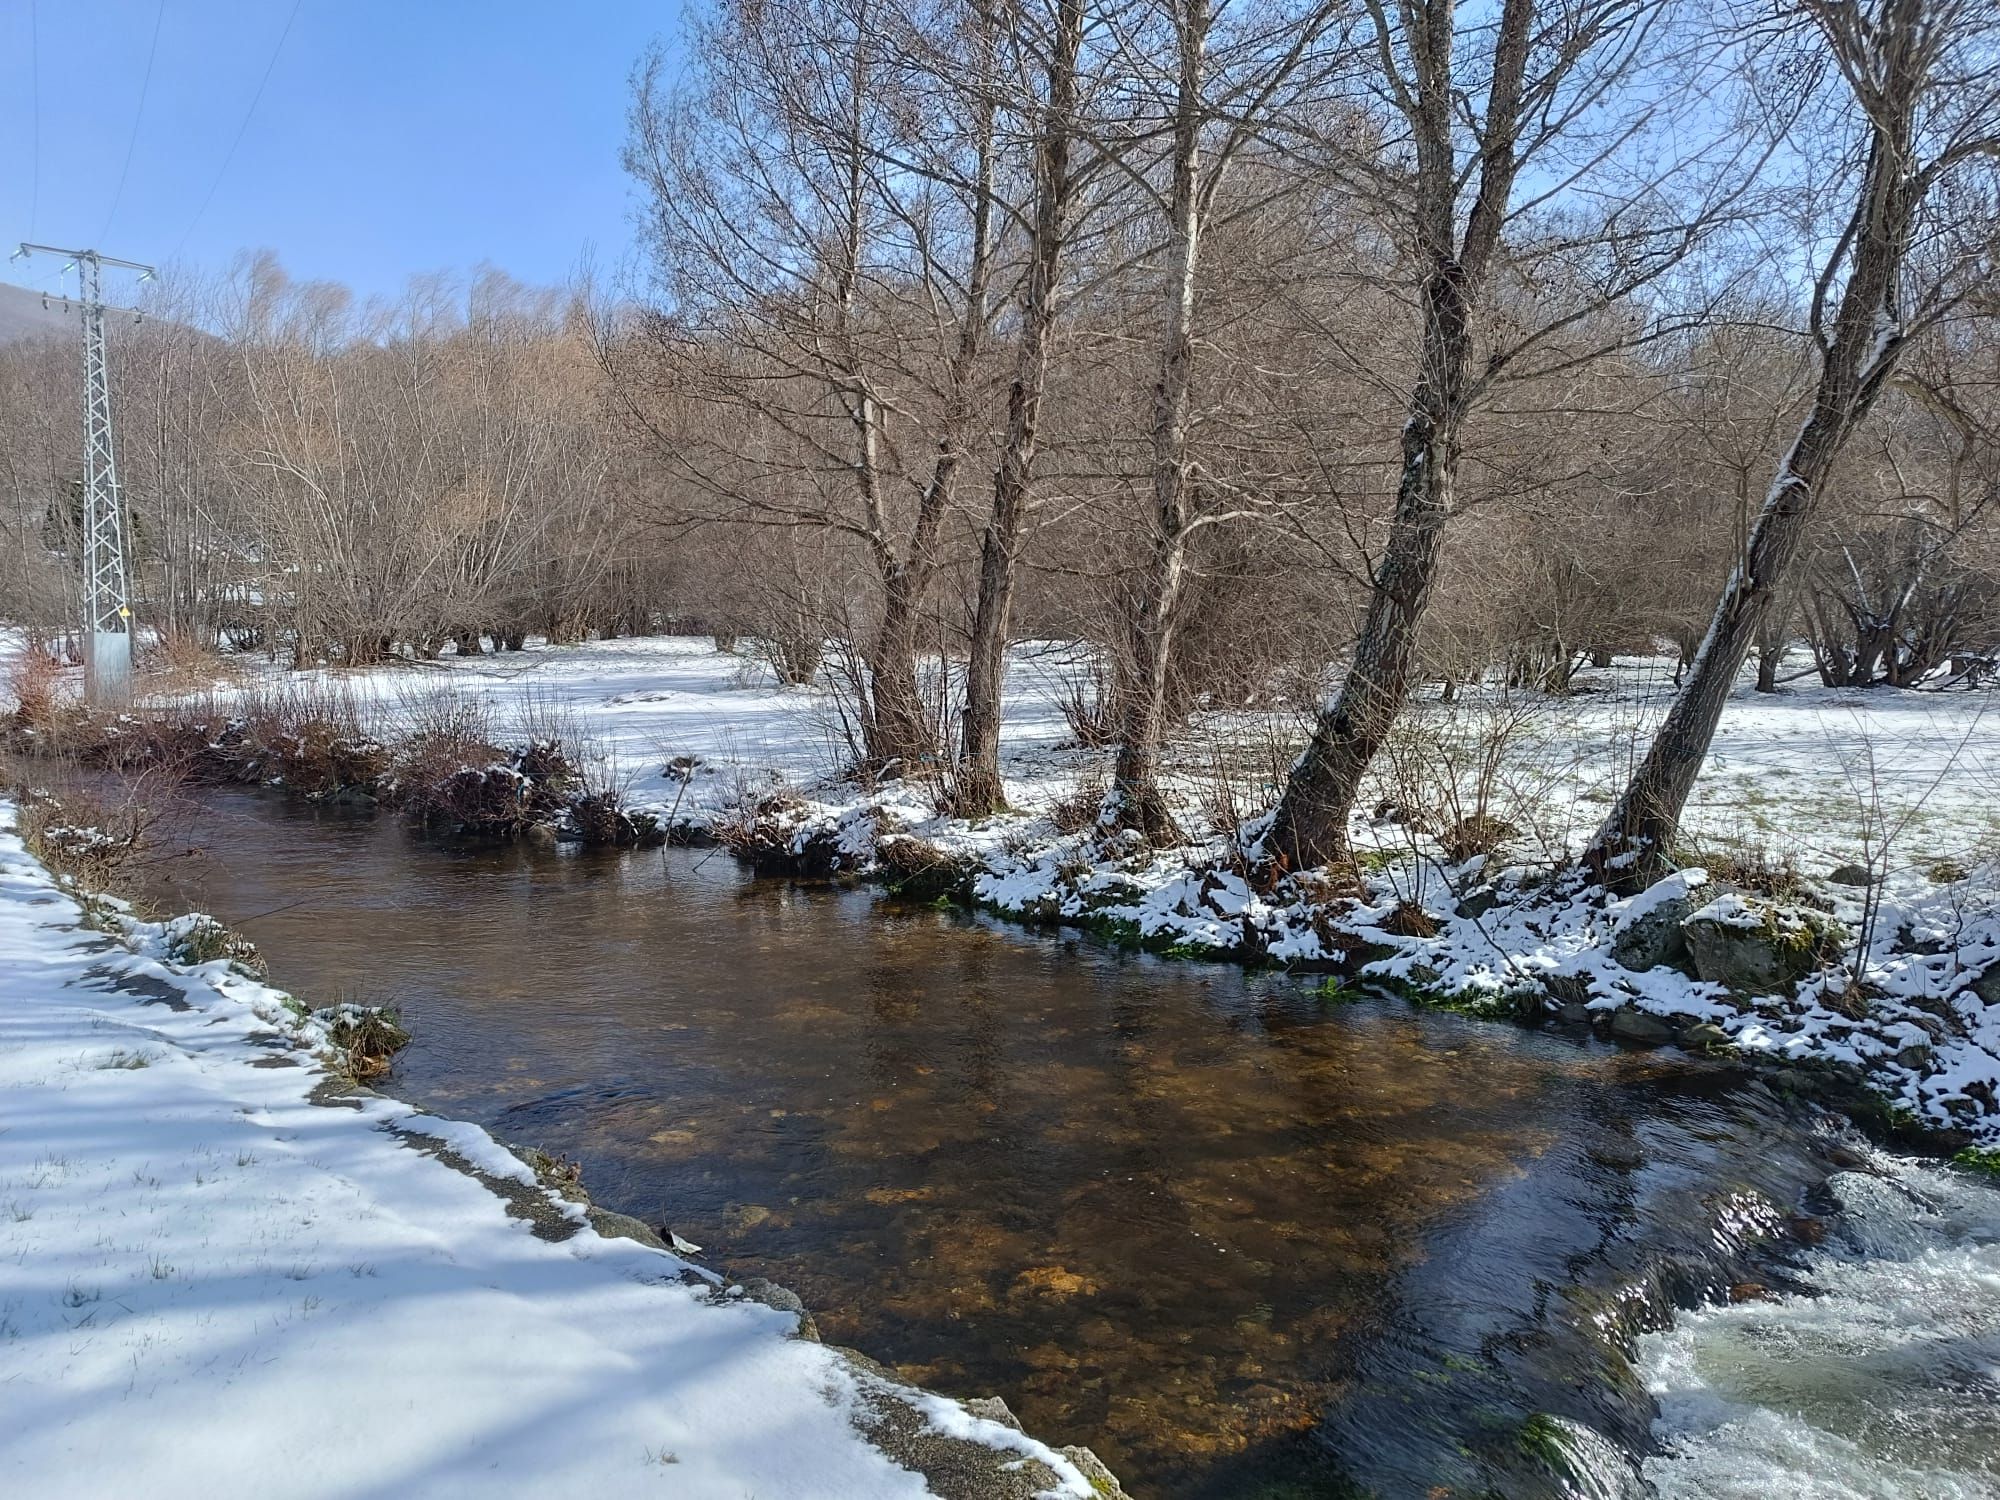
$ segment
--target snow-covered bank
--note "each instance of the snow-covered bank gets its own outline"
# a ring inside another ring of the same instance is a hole
[[[2000,1144],[2000,736],[1984,731],[1991,693],[1793,689],[1732,700],[1685,823],[1691,868],[1638,898],[1615,898],[1562,872],[1599,817],[1672,690],[1662,662],[1638,657],[1581,674],[1575,697],[1464,688],[1455,703],[1413,703],[1351,831],[1363,867],[1358,886],[1309,875],[1258,879],[1242,857],[1302,727],[1295,710],[1204,713],[1170,748],[1167,789],[1190,842],[1153,852],[1103,837],[1089,816],[1101,800],[1107,755],[1072,743],[1062,708],[1090,678],[1086,652],[1047,643],[1015,651],[1001,757],[1013,815],[968,823],[939,813],[940,787],[920,776],[874,788],[841,778],[851,758],[835,693],[777,686],[762,664],[687,638],[612,641],[344,673],[278,674],[281,683],[329,686],[357,701],[369,730],[391,736],[413,699],[442,684],[524,738],[556,708],[632,809],[658,823],[733,837],[772,870],[880,870],[925,894],[948,893],[1024,921],[1076,923],[1160,949],[1322,967],[1457,1007],[1595,1025],[1627,1041],[1731,1049],[1788,1069],[1826,1064],[1858,1074],[1909,1123]],[[1739,982],[1721,948],[1766,929],[1777,946]],[[1491,852],[1464,859],[1462,829]],[[1681,930],[1705,934],[1707,953],[1691,953]]]
[[[27,854],[0,804],[0,1378],[9,1417],[0,1439],[0,1489],[33,1497],[495,1495],[876,1497],[1095,1493],[1071,1460],[961,1406],[888,1385],[835,1352],[793,1337],[795,1316],[741,1299],[680,1258],[578,1225],[560,1242],[536,1235],[488,1186],[401,1142],[407,1133],[437,1141],[479,1172],[539,1195],[531,1172],[483,1132],[370,1095],[313,1103],[326,1074],[295,1043],[282,995],[220,961],[184,971],[162,960],[159,927],[135,924],[125,945],[84,926],[82,909]],[[550,1198],[545,1217],[577,1219],[582,1211]]]

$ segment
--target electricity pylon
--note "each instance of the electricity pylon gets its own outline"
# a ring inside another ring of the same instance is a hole
[[[16,258],[38,252],[64,256],[78,269],[84,352],[84,617],[86,640],[86,693],[94,703],[117,703],[129,698],[132,670],[132,619],[123,530],[123,515],[114,451],[100,283],[103,266],[139,271],[141,281],[154,275],[153,267],[100,255],[96,250],[70,250],[23,242]]]

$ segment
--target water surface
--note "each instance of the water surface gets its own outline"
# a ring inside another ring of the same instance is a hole
[[[1719,1203],[1736,1191],[1787,1204],[1815,1177],[1812,1132],[1760,1087],[1689,1061],[1379,1002],[1328,1006],[1310,978],[1166,961],[884,901],[868,891],[750,880],[722,853],[583,853],[424,844],[385,819],[343,818],[251,792],[209,795],[158,879],[162,904],[211,910],[258,941],[276,982],[318,1005],[340,998],[396,1002],[415,1036],[387,1085],[406,1098],[577,1160],[598,1202],[670,1226],[731,1276],[767,1276],[802,1295],[824,1334],[953,1395],[1001,1394],[1039,1437],[1092,1444],[1139,1498],[1554,1493],[1520,1433],[1532,1412],[1563,1411],[1631,1449],[1646,1446],[1649,1406],[1601,1370],[1602,1341],[1586,1337],[1594,1290],[1643,1273],[1664,1249],[1706,1253]]]

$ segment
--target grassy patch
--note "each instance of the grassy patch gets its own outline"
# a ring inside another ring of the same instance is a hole
[[[323,1026],[337,1069],[356,1082],[364,1082],[388,1072],[395,1054],[413,1039],[400,1024],[398,1014],[393,1008],[345,1004],[314,1013]]]

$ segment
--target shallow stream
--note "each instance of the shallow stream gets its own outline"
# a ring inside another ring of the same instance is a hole
[[[191,813],[152,893],[163,907],[209,910],[258,942],[276,983],[311,1001],[395,1002],[415,1036],[386,1086],[403,1097],[576,1160],[597,1202],[671,1227],[727,1275],[767,1277],[800,1293],[828,1342],[854,1347],[946,1393],[1003,1396],[1038,1437],[1093,1445],[1140,1500],[1639,1493],[1634,1465],[1657,1446],[1648,1378],[1694,1431],[1720,1408],[1692,1398],[1701,1314],[1631,1367],[1603,1334],[1734,1283],[1811,1296],[1812,1256],[1768,1242],[1851,1156],[1827,1126],[1723,1066],[1373,1001],[1328,1005],[1311,978],[1161,960],[886,901],[870,891],[749,880],[725,854],[685,850],[590,854],[422,843],[387,820],[334,815],[257,793],[215,792]],[[1673,1495],[1701,1496],[1718,1421],[1650,1472]],[[1992,1395],[1991,1307],[1956,1379],[1975,1414]],[[1757,1390],[1730,1386],[1731,1411],[1759,1411]]]

